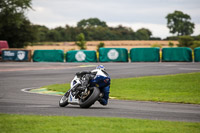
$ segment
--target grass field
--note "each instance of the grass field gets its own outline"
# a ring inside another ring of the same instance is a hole
[[[114,48],[127,48],[129,51],[131,48],[142,47],[149,47],[159,45],[163,47],[168,47],[169,42],[170,42],[174,43],[175,47],[178,43],[178,41],[163,41],[150,40],[146,41],[142,40],[141,41],[127,40],[123,40],[119,41],[87,41],[86,46],[87,46],[87,50],[97,50],[97,45],[101,42],[103,42],[105,45],[105,47]],[[70,50],[76,50],[80,49],[75,45],[75,42],[40,42],[42,43],[37,43],[34,45],[33,43],[33,46],[27,46],[27,48],[26,49],[34,51],[40,49],[38,50],[44,49],[42,50],[48,49],[60,49],[65,51],[63,52],[66,52]]]
[[[112,97],[116,97],[116,99],[132,100],[147,101],[166,102],[185,103],[200,104],[200,73],[190,73],[188,74],[164,75],[162,76],[150,76],[133,78],[119,79],[112,79],[111,81],[111,85],[110,96]],[[56,84],[43,87],[51,90],[63,92],[66,92],[70,87],[69,83],[65,84]]]
[[[200,123],[186,122],[174,122],[168,121],[146,120],[135,119],[119,118],[108,118],[100,117],[102,118],[94,117],[78,117],[56,116],[46,116],[24,115],[16,115],[0,114],[0,132],[3,133],[59,133],[65,133],[63,132],[70,133],[68,132],[77,133],[104,133],[102,132],[111,133],[120,133],[124,132],[137,133],[189,133],[200,133]]]

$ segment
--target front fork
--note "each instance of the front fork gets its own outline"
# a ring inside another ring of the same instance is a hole
[[[70,93],[70,90],[69,90],[63,95],[67,97],[68,97]]]

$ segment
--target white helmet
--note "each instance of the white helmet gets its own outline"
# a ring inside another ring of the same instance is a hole
[[[99,65],[95,68],[97,69],[105,71],[105,67],[103,65]]]

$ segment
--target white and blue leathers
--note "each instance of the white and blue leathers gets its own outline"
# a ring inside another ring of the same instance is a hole
[[[91,86],[95,86],[99,88],[101,92],[102,94],[103,92],[103,97],[98,101],[103,105],[107,105],[109,97],[110,87],[110,77],[105,71],[98,69],[96,69],[90,72],[95,73],[96,73],[95,77],[93,78],[89,81],[90,85]]]

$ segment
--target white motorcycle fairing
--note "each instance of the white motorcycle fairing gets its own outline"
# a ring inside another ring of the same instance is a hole
[[[68,103],[73,104],[74,104],[78,105],[79,103],[79,99],[78,99],[73,96],[71,91],[70,90],[77,87],[77,86],[81,84],[80,79],[80,77],[79,79],[76,75],[72,81],[71,82],[71,86],[70,84],[71,87],[69,91],[70,91],[70,93],[68,97]]]

